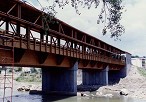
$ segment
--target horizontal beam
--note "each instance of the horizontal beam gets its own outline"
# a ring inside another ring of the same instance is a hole
[[[53,66],[55,67],[70,68],[72,67],[72,63],[74,63],[74,60],[71,60],[71,58],[66,56],[66,58],[65,56],[59,65],[57,60],[55,59],[59,58],[54,54],[50,54],[47,56],[46,57],[44,61],[42,62],[44,63],[40,63],[40,60],[37,58],[39,58],[36,54],[37,52],[38,54],[38,52],[30,50],[25,50],[25,52],[23,52],[23,57],[20,57],[22,58],[18,60],[20,61],[13,62],[13,59],[12,54],[13,54],[12,50],[8,50],[0,49],[0,54],[3,56],[0,56],[0,65],[2,66],[4,65],[13,66],[11,65],[16,66],[21,66],[25,67],[23,66],[30,67],[49,67]],[[105,67],[103,66],[108,64],[107,63],[103,63],[98,61],[93,67],[91,63],[90,64],[89,62],[87,66],[84,66],[85,60],[80,59],[79,61],[78,59],[78,65],[79,69],[92,69],[101,70]],[[111,70],[121,70],[117,68],[115,69],[113,67],[111,67]],[[123,65],[117,65],[119,64],[115,65],[116,67],[121,66],[125,66]],[[17,49],[18,51],[17,52],[20,50],[18,49]],[[15,56],[17,56],[16,54]],[[110,66],[110,63],[109,64]]]

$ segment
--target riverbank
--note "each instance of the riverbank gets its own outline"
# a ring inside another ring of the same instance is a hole
[[[137,98],[146,100],[146,77],[143,75],[142,74],[139,70],[140,69],[134,66],[132,66],[127,76],[127,77],[124,78],[119,81],[119,83],[111,86],[104,86],[100,87],[97,91],[97,93],[101,93],[105,94],[103,93],[110,94],[108,93],[121,94],[119,93],[123,90],[125,90],[127,94],[126,97]]]

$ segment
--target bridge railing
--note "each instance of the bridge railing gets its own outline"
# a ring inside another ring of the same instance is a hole
[[[0,44],[6,46],[10,46],[15,45],[13,46],[26,49],[30,48],[28,49],[34,50],[41,51],[39,50],[44,51],[46,51],[50,53],[54,53],[67,56],[80,58],[81,59],[97,61],[105,62],[106,63],[123,64],[125,63],[125,61],[119,58],[122,57],[119,55],[120,57],[118,58],[114,57],[116,58],[110,56],[106,56],[99,53],[95,53],[91,51],[85,51],[83,50],[83,46],[81,46],[78,44],[79,45],[77,49],[77,46],[76,48],[70,47],[67,45],[66,44],[62,45],[63,44],[58,45],[58,43],[51,43],[51,41],[41,41],[40,39],[36,38],[31,39],[29,43],[28,42],[28,41],[25,35],[21,35],[21,34],[18,36],[14,36],[17,35],[13,32],[7,31],[8,34],[6,34],[6,31],[2,33],[1,32],[0,36],[3,40],[3,43]],[[28,48],[28,44],[29,44],[30,44],[29,46]]]
[[[82,59],[89,60],[98,61],[108,63],[120,64],[124,64],[126,62],[123,60],[119,58],[121,57],[117,58],[116,58],[109,56],[102,55],[98,53],[93,53],[89,51],[83,51],[83,49],[70,47],[66,46],[66,44],[62,45],[62,44],[59,45],[56,43],[51,44],[50,41],[41,41],[41,40],[37,38],[34,38],[30,40],[30,48],[31,50],[35,50],[40,51],[40,49],[42,49],[41,51],[46,51],[50,53],[53,53],[67,56],[74,57]],[[15,36],[15,33],[13,32],[8,31],[8,34],[4,33],[1,33],[0,35],[4,40],[3,45],[6,46],[10,46],[14,45],[16,47],[21,48],[28,49],[28,42],[27,38],[23,35]]]

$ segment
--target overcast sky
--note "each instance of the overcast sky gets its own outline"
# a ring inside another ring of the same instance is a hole
[[[57,13],[56,17],[74,27],[100,39],[123,50],[128,52],[134,55],[145,56],[146,56],[146,15],[145,11],[146,9],[146,0],[124,0],[123,5],[124,3],[125,8],[124,13],[123,13],[121,22],[123,26],[124,26],[126,30],[124,34],[120,37],[121,41],[114,41],[114,39],[110,38],[110,33],[104,36],[102,34],[102,25],[97,25],[97,20],[100,8],[100,7],[96,9],[92,8],[89,10],[81,8],[79,10],[81,14],[81,15],[76,14],[75,9],[70,6],[67,6],[62,9],[57,9],[58,13]],[[38,8],[40,8],[40,5],[36,1],[38,0],[27,0]],[[39,0],[42,6],[48,6],[49,4],[50,3],[46,2],[47,0]],[[50,1],[52,0],[49,0]]]

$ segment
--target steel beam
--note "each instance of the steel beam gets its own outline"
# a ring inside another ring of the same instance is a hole
[[[112,65],[112,64],[117,65],[121,65],[121,66],[125,65],[125,62],[123,58],[122,59],[122,54],[125,54],[126,52],[119,49],[100,40],[74,28],[67,24],[55,18],[53,20],[54,24],[49,21],[45,21],[45,23],[43,21],[42,17],[47,14],[43,13],[45,12],[40,11],[35,8],[28,5],[18,0],[13,0],[9,1],[9,5],[6,5],[8,1],[2,0],[2,2],[0,2],[0,6],[4,7],[0,9],[0,17],[3,25],[3,21],[6,25],[5,27],[6,34],[2,34],[3,39],[5,39],[3,46],[6,47],[11,47],[11,49],[13,44],[15,48],[29,50],[31,50],[35,52],[39,51],[39,52],[58,55],[58,56],[62,56],[65,58],[74,58],[80,60],[82,68],[83,67],[84,68],[88,67],[89,68],[95,68],[99,65],[98,64],[97,62]],[[32,30],[40,35],[40,39],[34,38],[33,36],[33,39],[29,36]],[[47,31],[46,39],[44,39],[44,24],[50,27]],[[26,32],[21,32],[21,27],[26,28]],[[14,32],[10,32],[9,26],[11,26]],[[65,43],[64,45],[60,45],[62,40],[66,42]],[[85,60],[90,63],[86,64],[88,65],[85,65],[83,60]],[[43,58],[44,60],[43,61],[39,61],[39,63],[45,63],[45,58]],[[59,64],[60,65],[65,62],[62,59]],[[4,8],[8,6],[12,7],[8,10],[7,8]],[[16,25],[16,28],[13,27],[13,25]],[[18,36],[13,36],[15,35],[20,35]],[[56,58],[55,56],[55,60],[56,62]],[[49,35],[50,39],[48,37]],[[19,33],[24,33],[22,34]],[[14,39],[12,40],[9,39]]]

